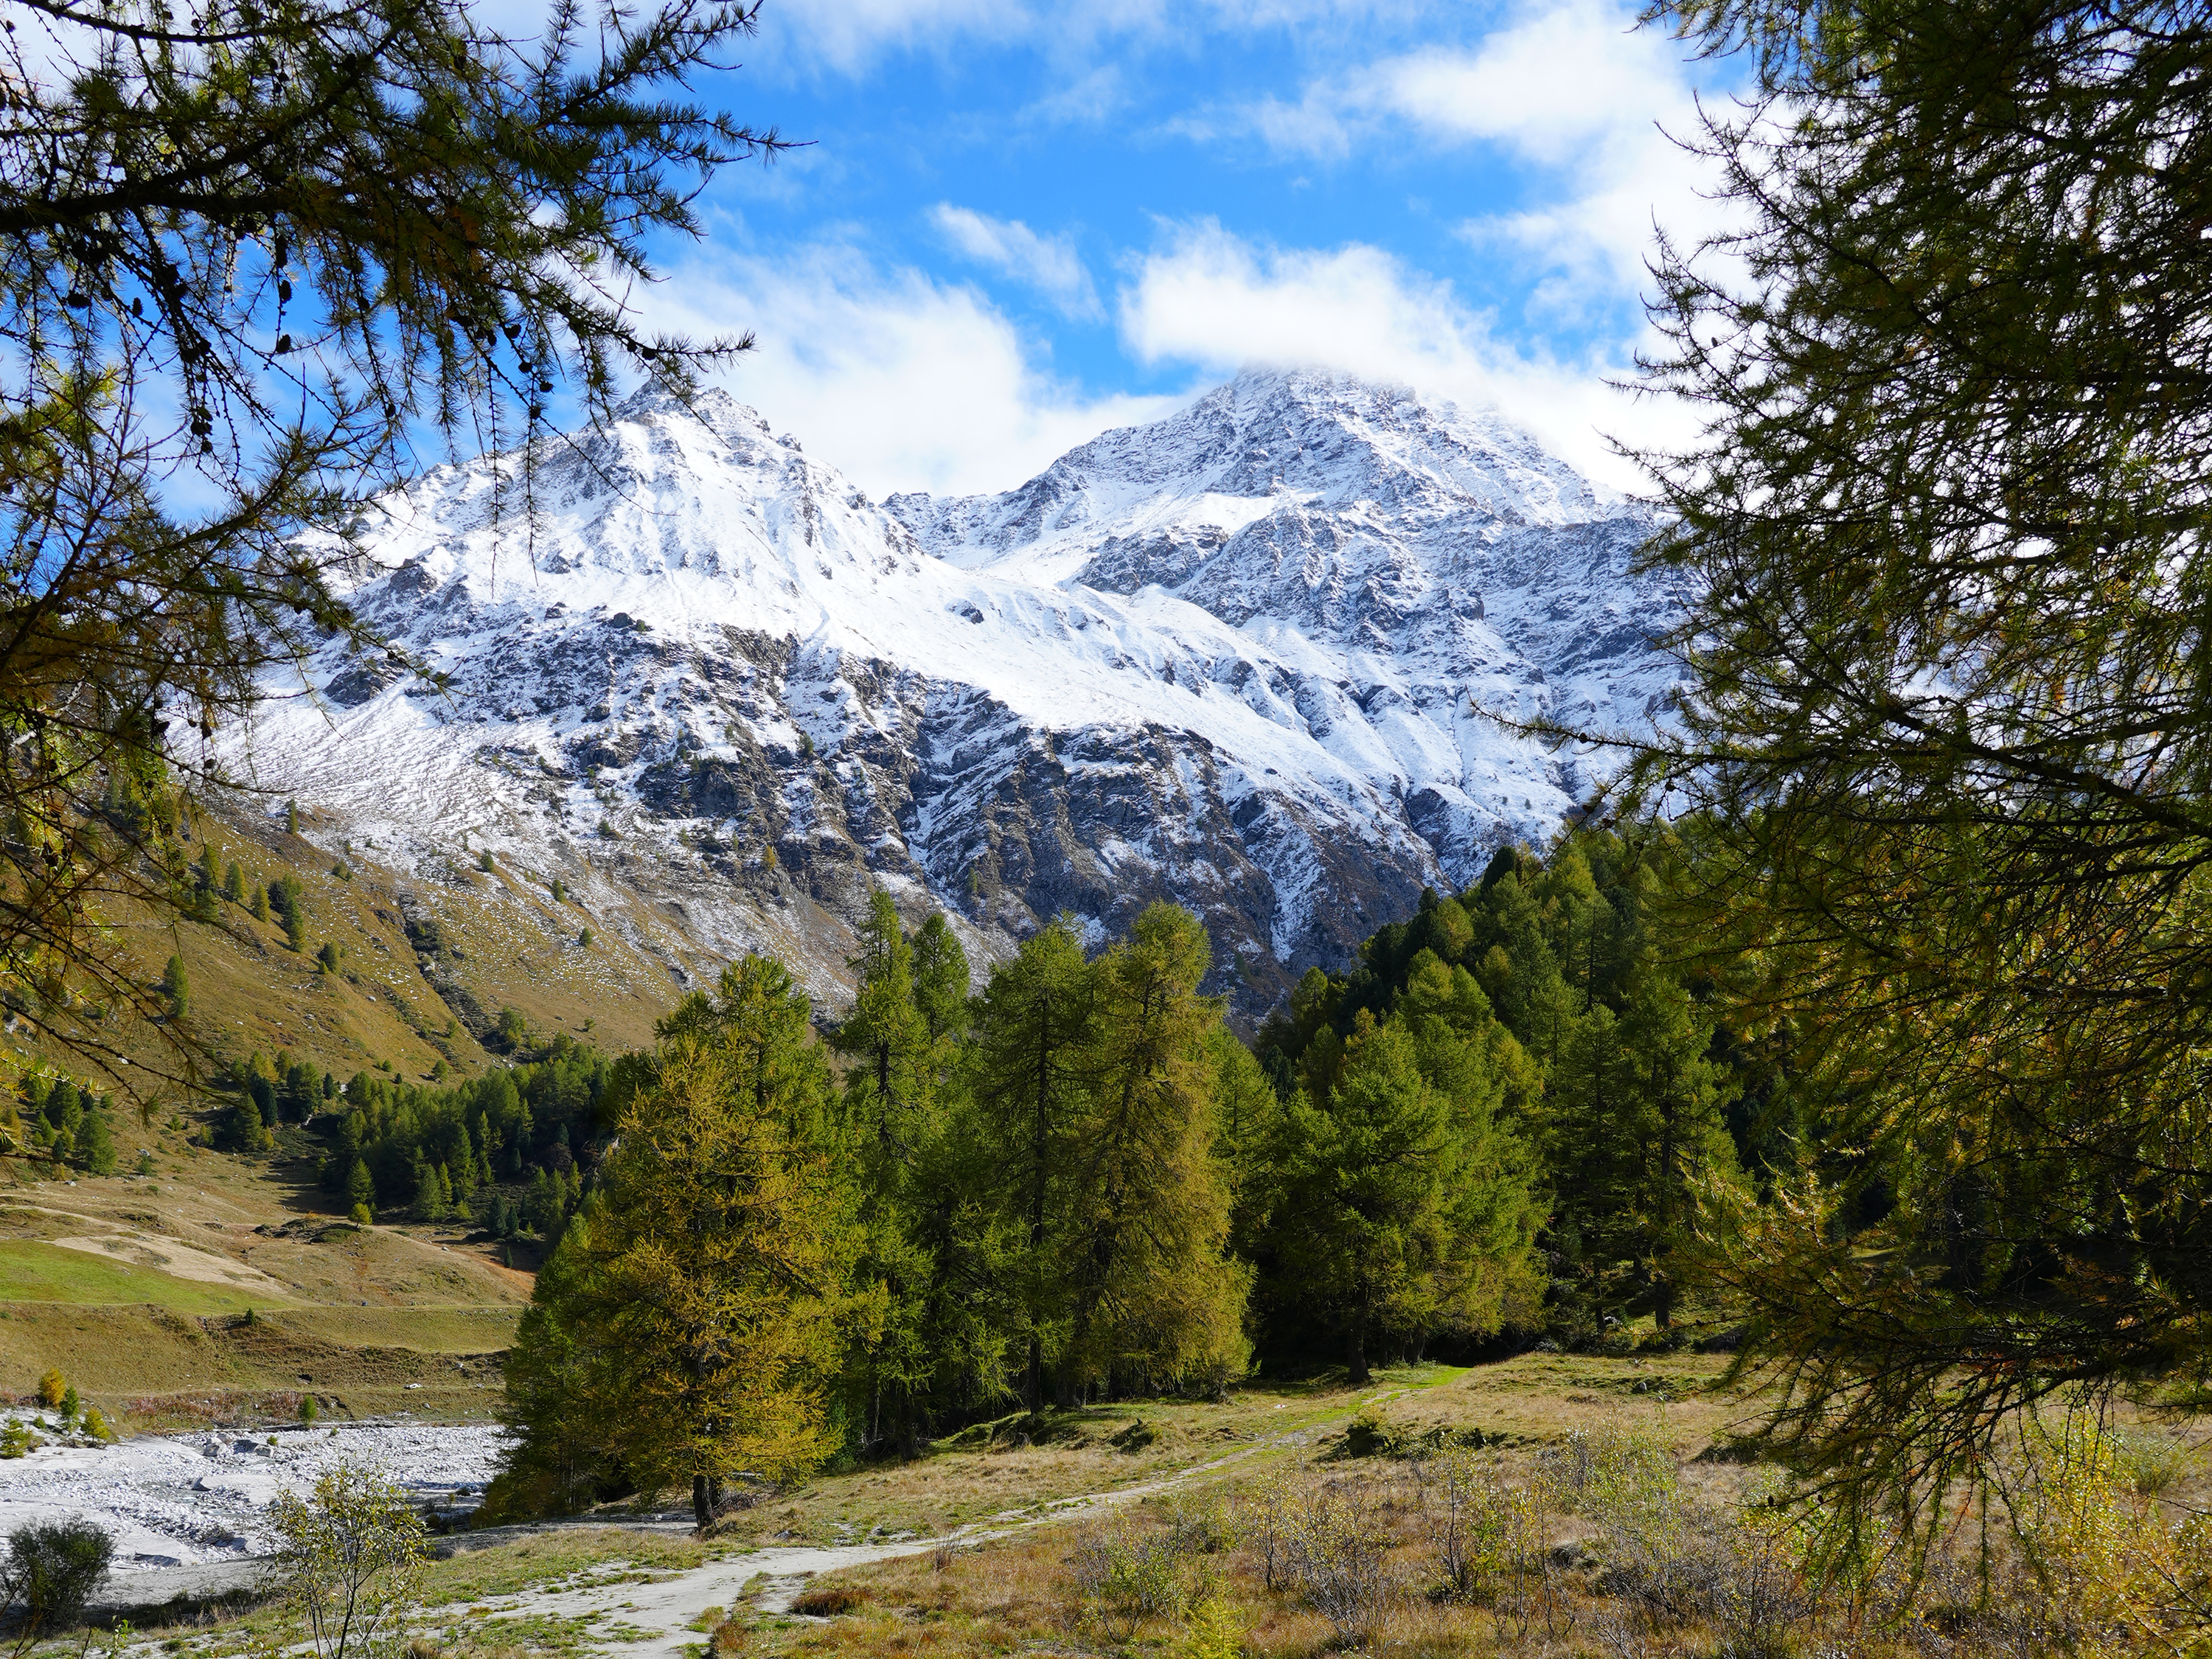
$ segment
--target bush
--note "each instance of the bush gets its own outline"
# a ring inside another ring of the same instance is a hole
[[[1442,1573],[1443,1593],[1455,1601],[1486,1603],[1493,1599],[1510,1565],[1522,1528],[1516,1525],[1515,1508],[1527,1503],[1525,1494],[1503,1488],[1492,1471],[1481,1466],[1469,1449],[1455,1446],[1433,1458],[1423,1473],[1428,1537]]]
[[[404,1489],[378,1473],[344,1462],[319,1479],[307,1499],[289,1490],[279,1493],[268,1511],[281,1545],[276,1559],[286,1589],[305,1620],[317,1659],[345,1659],[346,1654],[374,1651],[396,1635],[398,1620],[415,1595],[427,1554],[425,1526]]]
[[[58,1407],[70,1386],[58,1368],[51,1368],[40,1377],[38,1386],[38,1394],[40,1403],[50,1408]]]
[[[1344,1432],[1344,1452],[1350,1458],[1396,1455],[1404,1448],[1404,1436],[1401,1431],[1386,1422],[1372,1411],[1364,1411],[1353,1419]]]
[[[1399,1592],[1384,1564],[1389,1540],[1373,1496],[1365,1491],[1322,1491],[1309,1507],[1300,1540],[1298,1577],[1309,1603],[1329,1622],[1338,1646],[1364,1650],[1379,1645]]]
[[[1212,1597],[1191,1609],[1175,1649],[1176,1659],[1237,1659],[1243,1653],[1244,1628],[1230,1607],[1220,1599]]]
[[[1148,1617],[1183,1613],[1216,1595],[1219,1575],[1190,1533],[1172,1524],[1164,1528],[1145,1528],[1126,1516],[1079,1545],[1074,1560],[1075,1577],[1093,1612],[1121,1641],[1129,1640],[1139,1621]]]
[[[792,1611],[804,1616],[830,1617],[850,1613],[864,1605],[867,1598],[865,1591],[848,1586],[832,1585],[805,1590],[793,1600]]]
[[[49,1632],[76,1621],[106,1573],[112,1552],[112,1541],[104,1530],[89,1522],[31,1524],[16,1529],[9,1535],[8,1561],[0,1576],[9,1604],[21,1607],[25,1634]]]
[[[1262,1487],[1246,1519],[1245,1534],[1261,1554],[1266,1581],[1270,1589],[1296,1589],[1330,1622],[1340,1647],[1365,1648],[1380,1640],[1400,1589],[1384,1565],[1389,1541],[1375,1495],[1364,1489],[1279,1476]]]

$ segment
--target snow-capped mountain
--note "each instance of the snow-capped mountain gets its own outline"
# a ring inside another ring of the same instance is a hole
[[[988,956],[1062,910],[1110,933],[1155,896],[1187,902],[1209,923],[1220,986],[1256,1013],[1310,963],[1338,964],[1373,927],[1410,911],[1422,886],[1465,884],[1501,842],[1545,836],[1595,782],[1581,762],[1510,736],[1480,710],[1555,710],[1614,727],[1646,717],[1673,679],[1648,642],[1677,611],[1674,597],[1627,573],[1650,511],[1600,492],[1507,420],[1323,373],[1248,373],[1162,422],[1104,434],[1005,495],[874,501],[727,395],[633,398],[610,428],[540,456],[530,522],[511,460],[436,469],[386,503],[354,600],[364,615],[447,676],[443,689],[327,652],[306,696],[271,702],[246,740],[258,781],[317,804],[325,835],[426,881],[476,848],[599,897],[618,934],[684,976],[749,946],[779,949],[831,1000],[855,914],[872,884],[951,910]]]

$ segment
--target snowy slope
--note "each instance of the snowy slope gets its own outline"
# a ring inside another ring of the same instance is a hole
[[[1601,494],[1502,417],[1420,404],[1402,391],[1316,374],[1248,374],[1162,423],[1103,434],[1006,495],[876,503],[723,393],[688,410],[652,393],[632,399],[611,429],[540,458],[532,533],[511,464],[440,468],[385,505],[355,602],[447,678],[442,688],[326,653],[306,695],[274,702],[241,742],[260,782],[313,800],[382,861],[430,879],[463,842],[591,893],[681,980],[737,950],[763,945],[799,958],[818,994],[832,998],[848,921],[872,884],[955,910],[988,954],[1066,908],[1110,931],[1156,896],[1187,902],[1208,919],[1224,986],[1252,1012],[1312,962],[1335,963],[1373,926],[1409,910],[1422,884],[1464,884],[1500,841],[1544,836],[1593,783],[1577,762],[1510,738],[1474,708],[1567,710],[1607,726],[1641,719],[1672,678],[1646,643],[1674,606],[1626,572],[1648,513]]]

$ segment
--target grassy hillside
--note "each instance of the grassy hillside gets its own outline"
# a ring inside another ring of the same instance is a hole
[[[248,1159],[188,1146],[180,1133],[157,1127],[153,1174],[47,1179],[11,1159],[0,1171],[0,1394],[27,1398],[45,1370],[57,1366],[124,1431],[295,1415],[309,1393],[326,1416],[400,1412],[455,1420],[488,1417],[498,1401],[501,1361],[532,1285],[526,1266],[507,1266],[499,1245],[468,1243],[462,1224],[356,1227],[335,1213],[337,1202],[313,1189],[309,1166],[284,1158]]]
[[[588,905],[567,894],[556,903],[550,879],[522,869],[480,870],[460,853],[428,877],[398,878],[377,865],[374,848],[319,846],[313,812],[303,808],[297,835],[276,817],[204,820],[195,831],[194,860],[207,849],[220,870],[235,862],[247,893],[287,876],[301,887],[306,926],[296,951],[276,919],[258,920],[246,903],[216,897],[210,920],[195,921],[120,909],[108,916],[125,961],[150,988],[173,954],[182,960],[190,982],[189,1009],[177,1032],[115,1020],[111,1038],[135,1065],[162,1064],[177,1034],[225,1060],[283,1051],[342,1079],[384,1060],[407,1078],[428,1079],[435,1066],[464,1077],[501,1063],[495,1024],[509,1007],[540,1037],[562,1033],[617,1051],[649,1040],[653,1023],[684,994],[677,971],[700,972],[714,966],[666,928],[642,929],[621,905]],[[6,1050],[20,1063],[49,1061],[83,1076],[84,1063],[9,1034]],[[327,944],[338,951],[336,971],[320,969],[316,955]]]

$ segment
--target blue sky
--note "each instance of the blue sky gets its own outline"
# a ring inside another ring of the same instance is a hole
[[[869,490],[1007,489],[1105,427],[1158,416],[1249,362],[1317,362],[1412,384],[1426,395],[1498,404],[1589,470],[1623,484],[1633,477],[1603,454],[1601,430],[1650,436],[1680,417],[1607,392],[1644,333],[1638,299],[1654,217],[1689,235],[1711,225],[1697,168],[1662,134],[1690,130],[1693,92],[1726,89],[1733,66],[1695,64],[1618,3],[1422,7],[1291,0],[1044,6],[1021,0],[769,0],[743,68],[701,88],[746,120],[811,143],[769,167],[732,167],[707,192],[705,240],[659,250],[667,280],[638,299],[656,319],[700,334],[752,329],[761,346],[722,377],[731,389]]]

